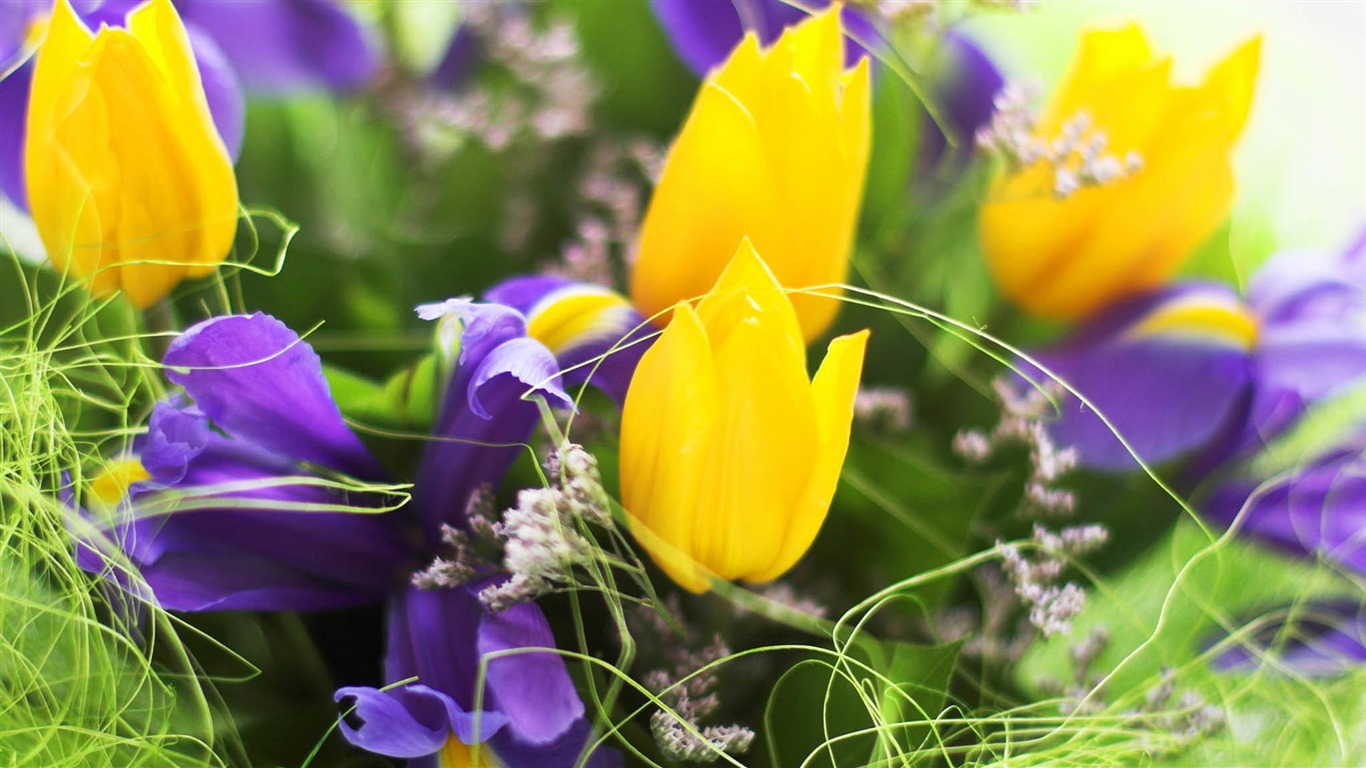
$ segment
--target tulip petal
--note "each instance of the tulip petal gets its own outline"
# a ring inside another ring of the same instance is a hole
[[[674,310],[672,321],[637,366],[623,409],[621,436],[621,499],[628,513],[632,532],[667,574],[686,589],[699,593],[708,589],[710,578],[689,555],[692,550],[693,527],[691,518],[697,508],[700,484],[712,464],[711,441],[719,400],[717,376],[707,335],[695,311],[684,303]]]
[[[1227,140],[1231,141],[1242,131],[1250,113],[1261,56],[1261,36],[1257,35],[1247,41],[1212,69],[1201,86],[1202,98],[1220,117],[1220,124]]]
[[[720,395],[708,453],[707,471],[702,478],[696,505],[691,511],[693,555],[724,579],[747,578],[770,567],[790,525],[792,515],[801,500],[817,454],[818,432],[811,389],[803,359],[792,347],[792,337],[784,335],[780,325],[761,315],[737,322],[714,352],[717,383]]]
[[[631,289],[632,302],[646,317],[660,316],[678,300],[696,298],[708,293],[741,241],[760,222],[773,221],[779,210],[765,148],[750,112],[727,91],[711,82],[703,87],[684,128],[671,149],[641,229],[638,258],[632,272]]]
[[[796,314],[792,304],[774,276],[749,240],[745,237],[710,293],[697,305],[697,315],[705,328],[713,351],[720,348],[729,332],[747,319],[762,314],[765,322],[775,323],[778,332],[773,334],[774,341],[790,349],[805,360],[805,350]]]
[[[754,582],[763,582],[778,578],[795,564],[813,543],[829,510],[847,451],[854,408],[869,332],[865,331],[835,338],[829,345],[826,356],[811,383],[818,434],[818,440],[812,473],[801,500],[794,510],[776,557],[770,565],[748,577]]]
[[[236,185],[227,151],[212,121],[187,36],[169,0],[153,0],[128,15],[128,29],[105,28],[93,39],[64,0],[55,9],[46,42],[39,52],[30,101],[25,158],[29,202],[49,255],[60,269],[69,267],[76,276],[92,276],[91,289],[100,294],[122,288],[131,303],[144,308],[162,296],[184,276],[208,274],[228,253],[236,226]]]

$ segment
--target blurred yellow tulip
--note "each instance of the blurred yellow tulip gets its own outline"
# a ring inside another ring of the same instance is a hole
[[[981,240],[994,278],[1007,297],[1036,317],[1067,321],[1079,320],[1123,297],[1161,286],[1227,215],[1234,194],[1230,152],[1248,117],[1259,63],[1260,38],[1251,39],[1212,69],[1198,87],[1172,85],[1169,58],[1155,58],[1141,29],[1133,24],[1120,29],[1086,32],[1068,77],[1038,120],[1036,136],[1044,141],[1071,132],[1080,145],[1096,139],[1112,157],[1132,156],[1141,169],[1098,185],[1055,196],[1057,165],[1043,161],[997,178],[980,213]],[[1063,173],[1072,173],[1076,166],[1062,165]]]
[[[751,239],[783,287],[802,288],[841,283],[845,278],[867,166],[870,132],[869,72],[866,58],[850,71],[843,70],[843,37],[837,5],[788,29],[770,49],[762,50],[752,32],[706,80],[679,135],[669,153],[641,229],[637,259],[630,278],[633,304],[649,317],[708,291],[745,236]],[[792,299],[806,340],[816,338],[830,325],[838,309],[837,300],[793,294]]]
[[[827,513],[847,450],[851,423],[868,331],[834,338],[815,379],[808,379],[804,342],[793,305],[746,238],[712,290],[696,307],[680,301],[668,326],[637,367],[625,401],[621,435],[621,494],[634,534],[663,570],[680,585],[694,592],[707,591],[713,577],[761,582],[776,578],[792,567],[811,545]]]
[[[230,158],[212,120],[187,34],[170,0],[152,0],[129,14],[126,29],[103,27],[93,35],[74,13],[67,0],[58,0],[37,56],[30,97],[25,148],[26,179],[31,213],[50,257],[57,267],[90,279],[91,291],[101,296],[121,289],[130,302],[143,309],[161,298],[185,277],[208,275],[229,252],[237,223],[237,188]]]

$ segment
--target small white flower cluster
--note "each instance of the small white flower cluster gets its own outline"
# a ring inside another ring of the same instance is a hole
[[[1170,668],[1164,668],[1158,683],[1146,693],[1143,705],[1128,711],[1132,726],[1153,733],[1152,748],[1155,755],[1170,755],[1183,751],[1204,738],[1222,729],[1226,724],[1226,715],[1220,707],[1209,705],[1196,690],[1187,689],[1176,695],[1175,672]]]
[[[609,496],[602,486],[595,459],[580,446],[566,443],[547,460],[546,467],[555,484],[548,488],[526,489],[519,492],[516,506],[505,511],[500,522],[493,525],[492,534],[503,546],[502,566],[511,578],[481,590],[479,598],[490,611],[497,612],[515,604],[529,601],[562,586],[573,584],[575,567],[593,563],[600,555],[592,540],[580,532],[580,525],[612,526]]]
[[[1105,701],[1096,689],[1102,677],[1091,672],[1095,662],[1108,646],[1110,638],[1108,630],[1105,626],[1096,626],[1080,641],[1069,648],[1072,678],[1066,687],[1052,679],[1041,680],[1039,684],[1042,689],[1060,694],[1059,710],[1063,715],[1080,714],[1096,714],[1104,710]]]
[[[1017,174],[1042,162],[1051,169],[1053,181],[1050,192],[1055,199],[1064,200],[1082,189],[1105,186],[1131,177],[1141,171],[1144,161],[1139,153],[1130,150],[1121,158],[1105,152],[1109,139],[1103,131],[1090,131],[1090,117],[1082,111],[1062,124],[1059,136],[1051,141],[1036,136],[1037,118],[1029,106],[1033,99],[1032,89],[1008,83],[995,98],[993,115],[990,122],[977,131],[976,142],[979,148],[996,153],[1004,159],[1011,173]]]
[[[397,113],[411,149],[428,162],[443,160],[466,138],[473,138],[498,153],[525,136],[546,141],[587,134],[592,126],[591,114],[601,87],[581,56],[580,45],[572,24],[554,19],[539,28],[522,8],[502,3],[469,3],[461,25],[482,45],[483,60],[505,71],[508,76],[494,83],[468,88],[455,95],[429,92],[393,94]]]
[[[575,184],[581,211],[576,227],[576,236],[561,250],[560,261],[546,270],[550,274],[611,287],[617,282],[612,253],[620,254],[621,262],[628,266],[634,259],[634,244],[642,213],[641,207],[647,184],[658,172],[664,154],[658,146],[644,139],[625,141],[604,141],[596,143],[590,151],[585,169]]]
[[[974,430],[960,432],[953,440],[953,450],[970,463],[982,463],[1006,445],[1024,446],[1028,450],[1031,472],[1023,490],[1020,514],[1027,518],[1067,518],[1075,515],[1076,499],[1072,492],[1054,486],[1078,465],[1078,453],[1071,447],[1059,449],[1050,436],[1043,420],[1052,413],[1054,400],[1061,394],[1061,388],[1050,382],[1040,388],[1018,387],[1003,377],[993,384],[1002,411],[997,424],[989,434]],[[1108,540],[1108,530],[1102,525],[1067,526],[1056,532],[1036,522],[1033,528],[1033,541],[1041,555],[1036,562],[1026,557],[1017,546],[998,543],[1002,559],[1002,568],[1017,598],[1027,610],[1028,622],[1047,636],[1070,632],[1070,623],[1084,605],[1085,594],[1081,587],[1070,582],[1059,585],[1068,558],[1079,557],[1101,548]]]
[[[751,745],[755,735],[752,730],[738,725],[700,726],[697,721],[710,715],[719,707],[720,701],[715,691],[719,681],[715,672],[704,668],[716,661],[730,655],[730,649],[718,635],[710,644],[693,653],[684,649],[671,653],[673,664],[671,670],[657,670],[647,673],[642,680],[645,685],[659,695],[668,708],[655,711],[651,717],[651,730],[663,753],[671,759],[683,762],[715,762],[723,754],[744,754]]]
[[[860,387],[854,402],[854,419],[866,428],[885,433],[893,433],[904,432],[912,426],[913,412],[909,393],[899,388],[881,387]]]
[[[936,9],[939,4],[939,0],[867,0],[858,6],[871,10],[872,14],[892,24],[920,22],[929,17]]]
[[[1038,0],[970,0],[971,5],[982,10],[1021,12],[1032,10],[1038,5]]]
[[[504,573],[509,576],[481,590],[478,598],[492,613],[533,599],[574,581],[574,568],[597,561],[600,553],[583,526],[613,526],[609,496],[602,486],[595,459],[578,445],[567,444],[549,456],[546,466],[554,484],[547,488],[526,489],[519,492],[516,504],[495,521],[492,488],[484,487],[474,493],[466,509],[466,529],[443,526],[442,537],[452,554],[437,558],[412,577],[412,583],[421,588],[453,588],[477,579]]]
[[[492,545],[493,490],[489,485],[483,485],[475,490],[467,504],[465,515],[469,531],[444,524],[441,529],[442,542],[450,549],[450,556],[436,558],[424,569],[415,573],[411,581],[414,586],[424,589],[454,588],[495,572],[496,547]]]
[[[960,431],[951,443],[954,452],[971,463],[979,464],[987,460],[998,450],[1006,446],[1023,445],[1029,450],[1032,472],[1026,483],[1022,511],[1026,516],[1064,518],[1072,516],[1076,508],[1075,495],[1070,491],[1052,486],[1077,466],[1078,456],[1074,448],[1058,448],[1051,438],[1043,422],[1052,412],[1052,401],[1061,395],[1062,389],[1050,381],[1041,388],[1024,388],[1022,392],[1002,377],[994,382],[995,393],[1002,406],[1001,416],[997,424],[989,434],[974,430]]]
[[[1029,622],[1047,637],[1070,632],[1072,619],[1079,614],[1085,603],[1085,592],[1073,582],[1057,584],[1066,566],[1066,559],[1085,555],[1103,546],[1108,540],[1108,532],[1103,526],[1093,525],[1065,528],[1058,534],[1040,525],[1034,524],[1033,539],[1040,553],[1038,560],[1030,560],[1016,546],[998,543],[1004,572],[1014,588],[1015,594],[1028,611]]]

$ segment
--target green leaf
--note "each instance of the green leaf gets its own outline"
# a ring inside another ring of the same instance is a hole
[[[847,657],[812,653],[788,669],[773,687],[766,713],[764,733],[770,765],[832,767],[923,759],[932,756],[943,738],[932,725],[943,708],[948,685],[960,648],[958,643],[936,646],[864,641],[851,645]]]
[[[382,384],[339,367],[325,364],[324,374],[341,411],[349,418],[366,422],[373,425],[403,429],[424,429],[434,420],[445,377],[439,374],[435,355],[429,354],[420,359],[417,363],[394,374]]]
[[[1250,633],[1275,618],[1284,607],[1312,600],[1359,599],[1360,589],[1327,565],[1280,555],[1251,542],[1208,534],[1187,518],[1145,556],[1111,579],[1099,579],[1071,635],[1079,639],[1101,625],[1109,631],[1110,643],[1091,668],[1106,678],[1094,697],[1106,706],[1094,723],[1080,718],[1067,725],[1068,740],[1057,748],[1079,762],[1104,753],[1113,762],[1125,762],[1125,753],[1158,758],[1161,764],[1215,766],[1360,764],[1363,758],[1361,685],[1366,673],[1356,671],[1338,680],[1303,678],[1277,668],[1272,659],[1249,673],[1215,672],[1209,664],[1225,638]],[[1114,717],[1136,718],[1133,712],[1159,683],[1164,669],[1172,670],[1177,691],[1192,690],[1223,711],[1229,726],[1186,749],[1159,749],[1158,743],[1172,744],[1171,726],[1158,715],[1138,716],[1147,732],[1123,727],[1116,733]],[[1036,644],[1017,666],[1017,683],[1040,696],[1046,692],[1043,680],[1068,681],[1073,675],[1066,638]]]

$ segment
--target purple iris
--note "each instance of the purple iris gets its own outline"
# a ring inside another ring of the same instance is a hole
[[[1222,284],[1185,283],[1132,299],[1100,314],[1059,345],[1034,354],[1040,362],[1090,400],[1146,463],[1161,463],[1184,456],[1193,482],[1252,452],[1294,422],[1312,404],[1339,393],[1366,375],[1366,239],[1365,235],[1339,255],[1323,256],[1294,252],[1277,255],[1251,278],[1244,298]],[[1095,413],[1069,397],[1051,430],[1060,443],[1077,446],[1083,464],[1102,469],[1127,470],[1136,467],[1131,456]]]
[[[1309,554],[1348,568],[1360,574],[1366,574],[1366,430],[1347,443],[1311,459],[1303,466],[1262,482],[1240,477],[1225,481],[1208,495],[1200,508],[1212,518],[1226,525],[1238,525],[1238,531],[1292,554]]]
[[[748,31],[753,31],[765,46],[776,41],[785,28],[828,6],[830,0],[817,0],[799,5],[783,0],[650,0],[650,5],[678,56],[701,78],[726,59]],[[1005,83],[998,69],[978,46],[961,34],[948,30],[934,54],[928,80],[931,98],[941,109],[945,128],[961,141],[970,141],[979,128],[989,120],[993,110],[993,97]],[[862,56],[875,54],[884,38],[873,22],[855,7],[846,4],[840,17],[854,44],[846,46],[846,59],[850,66]],[[919,166],[931,169],[941,158],[948,143],[943,130],[927,119],[921,140]]]
[[[477,588],[422,591],[409,583],[412,570],[430,561],[439,544],[435,535],[441,524],[460,525],[472,489],[501,479],[537,422],[538,408],[521,396],[533,390],[566,405],[554,358],[545,347],[526,337],[526,322],[510,307],[456,302],[446,304],[442,331],[460,350],[414,490],[415,515],[403,508],[384,512],[386,474],[344,421],[329,392],[318,357],[293,331],[266,315],[220,317],[197,324],[174,341],[165,358],[170,379],[183,387],[191,403],[161,403],[132,451],[151,478],[134,484],[113,528],[102,535],[78,532],[80,563],[170,607],[185,610],[312,610],[388,600],[389,626],[386,681],[419,680],[387,690],[349,687],[338,690],[337,700],[356,706],[342,732],[353,744],[373,752],[434,765],[438,755],[477,741],[507,764],[535,766],[575,765],[593,733],[543,614],[529,602],[489,615],[475,596]],[[513,652],[488,661],[481,706],[475,707],[481,657],[500,651]],[[589,764],[608,765],[619,757],[606,749],[595,751]]]
[[[191,40],[213,120],[232,158],[240,152],[244,125],[243,89],[255,95],[280,96],[311,90],[349,90],[367,83],[379,69],[379,56],[368,32],[335,0],[174,0]],[[0,74],[18,67],[0,82],[0,193],[24,209],[27,201],[22,160],[28,96],[33,64],[23,61],[32,27],[52,11],[53,0],[6,0],[0,4]],[[127,14],[144,0],[72,0],[73,9],[89,27],[123,26]]]
[[[547,327],[541,336],[555,336],[549,343],[559,365],[565,371],[564,385],[573,386],[587,382],[600,389],[619,405],[623,403],[636,366],[652,342],[655,329],[624,297],[608,288],[554,276],[520,276],[499,283],[485,293],[485,300],[514,307],[525,316],[533,328]]]
[[[1214,669],[1233,672],[1252,672],[1261,667],[1268,656],[1274,655],[1279,663],[1294,670],[1297,674],[1317,677],[1341,674],[1366,661],[1366,616],[1361,605],[1350,601],[1329,601],[1302,604],[1286,609],[1286,619],[1275,622],[1249,639],[1222,652],[1213,662]]]

